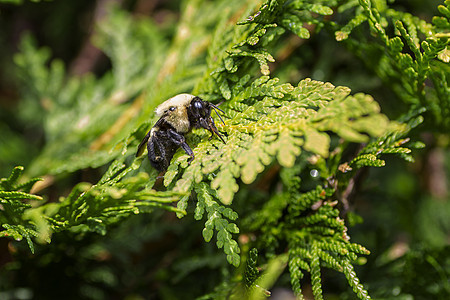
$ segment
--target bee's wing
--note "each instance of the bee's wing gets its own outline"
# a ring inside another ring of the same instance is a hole
[[[148,141],[150,136],[151,130],[150,130],[141,142],[138,147],[137,154],[136,152],[136,157],[138,157],[142,155],[145,149],[145,145],[146,145]]]
[[[164,122],[164,120],[162,116],[155,124],[152,129],[152,130],[149,131],[139,145],[138,148],[136,155],[136,157],[138,157],[142,155],[145,149],[145,145],[146,145],[149,139],[152,132],[153,128],[158,127],[160,127]]]

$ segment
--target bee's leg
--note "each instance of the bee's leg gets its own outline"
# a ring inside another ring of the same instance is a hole
[[[209,129],[208,129],[211,133],[212,134],[209,139],[210,141],[213,137],[215,133],[220,139],[221,139],[224,144],[226,143],[216,127],[213,119],[210,116],[209,123]]]
[[[186,142],[184,142],[184,143],[180,145],[185,152],[190,156],[190,160],[189,158],[188,163],[189,164],[194,160],[195,156],[192,150]]]
[[[169,135],[171,139],[174,143],[182,148],[190,157],[190,158],[188,161],[189,165],[192,162],[195,157],[193,152],[192,150],[186,142],[184,136],[181,134],[180,134],[173,130],[169,130]]]

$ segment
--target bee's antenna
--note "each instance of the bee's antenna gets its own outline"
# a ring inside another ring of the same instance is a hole
[[[225,112],[218,107],[218,106],[211,103],[210,103],[213,108],[218,110],[223,113]]]
[[[211,104],[211,106],[214,110],[218,116],[220,120],[221,120],[224,125],[225,125],[225,124],[219,113],[216,111],[218,110],[223,113],[225,113],[225,112],[213,104]]]

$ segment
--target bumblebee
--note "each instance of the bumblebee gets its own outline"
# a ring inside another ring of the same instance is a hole
[[[188,163],[191,163],[194,158],[194,153],[185,140],[185,134],[189,133],[193,128],[204,128],[211,132],[211,138],[216,135],[225,143],[223,138],[217,129],[211,115],[212,108],[216,112],[223,124],[222,119],[217,111],[224,112],[213,104],[203,100],[199,97],[188,94],[180,94],[165,101],[156,108],[155,112],[159,119],[152,128],[146,135],[138,147],[136,156],[140,156],[144,151],[144,145],[147,145],[148,157],[153,167],[161,172],[167,170],[171,160],[177,149],[180,147],[190,156]]]

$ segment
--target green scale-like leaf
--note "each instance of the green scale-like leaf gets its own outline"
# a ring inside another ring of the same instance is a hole
[[[445,5],[439,5],[438,9],[441,16],[436,16],[432,19],[435,26],[407,12],[396,10],[388,7],[386,1],[375,1],[359,0],[359,6],[349,5],[340,8],[349,10],[354,9],[354,17],[345,25],[335,32],[336,38],[339,42],[347,39],[351,47],[363,60],[367,60],[367,54],[372,53],[370,62],[367,66],[373,69],[379,76],[397,95],[404,103],[412,104],[416,107],[424,107],[434,116],[429,120],[441,128],[443,132],[448,131],[449,121],[448,117],[450,110],[449,104],[448,71],[448,47],[450,43],[450,36],[448,32],[449,17],[448,12],[449,2],[445,1]],[[367,21],[377,41],[373,41],[354,33],[353,39],[348,39],[350,33],[357,27]],[[391,28],[395,28],[393,35]],[[429,80],[433,84],[428,84]]]

